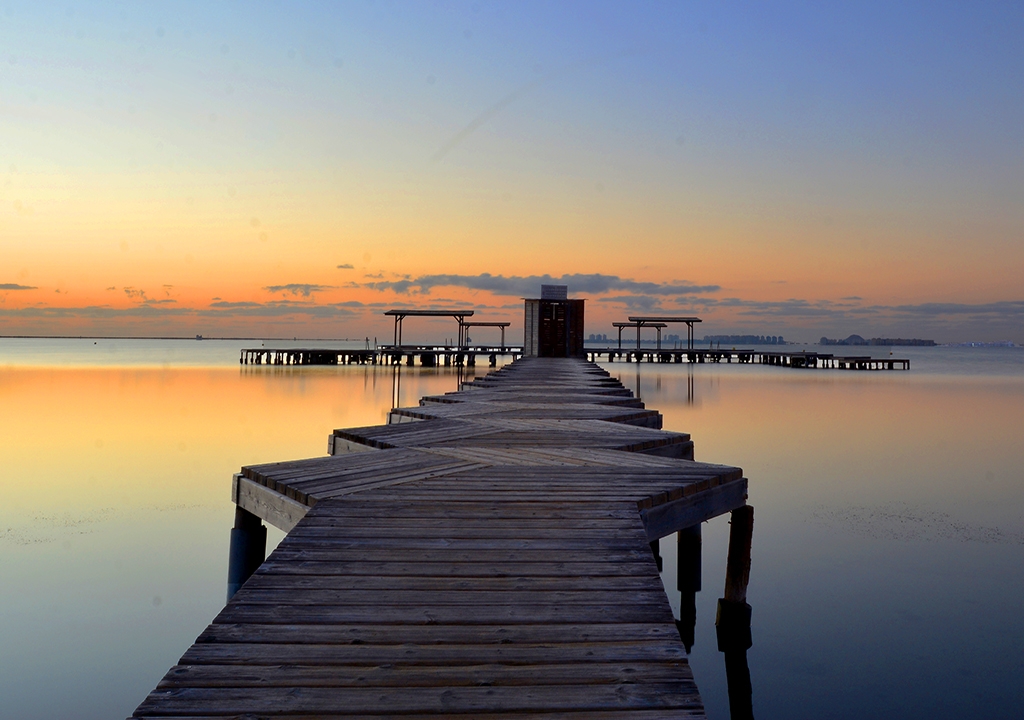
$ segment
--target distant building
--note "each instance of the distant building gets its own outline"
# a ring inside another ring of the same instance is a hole
[[[758,344],[781,345],[787,344],[782,336],[738,335],[704,335],[704,343],[723,343],[731,345],[751,345]]]
[[[887,338],[872,338],[868,340],[858,335],[854,334],[842,340],[823,337],[819,340],[819,345],[832,346],[924,346],[931,347],[937,345],[933,340],[921,339]]]

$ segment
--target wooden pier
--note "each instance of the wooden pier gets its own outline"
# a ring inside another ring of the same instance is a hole
[[[910,360],[901,358],[873,358],[869,356],[840,356],[835,354],[803,351],[793,352],[746,349],[680,349],[601,347],[603,348],[587,347],[584,352],[590,361],[668,363],[728,363],[774,365],[781,367],[804,369],[887,370],[910,370]]]
[[[405,364],[411,366],[417,362],[424,367],[447,366],[475,366],[478,356],[486,357],[491,367],[496,366],[498,357],[510,357],[514,360],[522,355],[522,347],[499,345],[454,346],[436,345],[387,345],[369,349],[280,348],[245,348],[240,351],[239,365],[394,365]]]
[[[329,436],[327,457],[245,467],[232,481],[237,520],[232,531],[231,596],[225,608],[136,710],[135,718],[457,717],[502,720],[533,718],[704,718],[681,634],[693,640],[693,618],[675,621],[659,576],[658,539],[680,530],[680,539],[697,537],[696,555],[680,551],[680,585],[700,589],[699,524],[713,516],[734,513],[724,597],[719,602],[718,639],[730,670],[730,697],[739,716],[749,712],[750,695],[745,653],[750,644],[750,607],[745,603],[752,511],[746,504],[747,481],[736,467],[694,462],[690,436],[660,429],[662,419],[598,366],[580,359],[525,358],[464,386],[459,392],[424,398],[417,408],[396,408],[385,426],[336,430]],[[289,533],[265,562],[263,519]]]
[[[411,346],[380,346],[374,349],[356,349],[248,348],[240,351],[239,363],[245,365],[409,365],[419,364],[424,367],[451,366],[475,367],[478,358],[485,357],[490,367],[496,367],[498,358],[515,359],[523,355],[522,346],[476,346],[458,347],[435,345]],[[843,356],[830,353],[769,351],[749,349],[681,349],[600,347],[585,347],[584,352],[587,359],[596,362],[696,363],[758,364],[803,369],[886,370],[910,370],[910,360],[901,358],[873,358],[869,356]]]

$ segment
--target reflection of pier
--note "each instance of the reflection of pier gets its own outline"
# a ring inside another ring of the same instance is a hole
[[[337,430],[329,436],[329,457],[246,467],[234,479],[232,494],[238,508],[232,538],[230,599],[224,609],[136,711],[136,717],[436,715],[474,717],[703,717],[703,705],[689,668],[684,643],[694,624],[676,624],[658,575],[654,550],[659,539],[681,531],[679,544],[690,541],[690,586],[700,584],[699,524],[714,516],[733,513],[725,591],[718,617],[719,643],[726,654],[734,712],[749,706],[750,691],[733,693],[733,678],[747,668],[736,647],[749,647],[749,607],[744,602],[750,555],[750,513],[746,500],[747,482],[739,468],[694,462],[689,435],[660,430],[660,418],[597,365],[572,358],[526,358],[464,385],[460,392],[424,398],[417,408],[393,408],[390,425]],[[289,533],[266,561],[264,520]]]

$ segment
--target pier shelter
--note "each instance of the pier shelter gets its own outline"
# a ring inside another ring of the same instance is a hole
[[[636,323],[637,331],[637,343],[639,349],[640,337],[640,328],[644,326],[655,326],[660,323],[663,328],[666,324],[673,323],[683,323],[687,325],[687,350],[694,350],[694,324],[702,322],[701,318],[689,316],[630,316],[628,319],[630,323]]]
[[[524,344],[524,356],[541,357],[582,357],[584,353],[584,299],[567,299],[567,286],[553,285],[542,285],[541,299],[525,299]]]
[[[437,310],[393,309],[385,312],[384,315],[394,317],[395,324],[394,333],[394,346],[398,347],[402,345],[402,327],[404,319],[409,316],[422,317],[454,317],[458,324],[458,340],[457,344],[460,348],[464,345],[465,325],[465,318],[475,315],[473,310]]]
[[[640,339],[640,327],[651,327],[656,329],[657,333],[657,349],[661,349],[661,330],[668,326],[664,323],[618,322],[613,322],[612,325],[618,329],[618,349],[622,349],[622,332],[624,328],[637,328],[637,350],[641,350]]]

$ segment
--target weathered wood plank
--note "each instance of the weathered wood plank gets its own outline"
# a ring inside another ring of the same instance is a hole
[[[448,625],[443,627],[412,625],[359,624],[301,625],[244,623],[213,623],[198,637],[197,643],[211,642],[220,643],[244,642],[292,644],[306,642],[325,644],[446,644],[491,644],[593,642],[619,642],[651,640],[674,641],[678,634],[674,627],[650,623],[540,624]]]
[[[176,687],[333,687],[337,688],[362,687],[501,686],[633,683],[639,676],[648,682],[678,682],[687,669],[683,662],[619,661],[609,660],[583,664],[552,663],[521,665],[470,663],[457,665],[411,666],[388,664],[357,665],[340,668],[336,665],[294,665],[275,662],[260,665],[216,664],[180,665],[172,669],[157,688],[168,689]]]
[[[544,604],[510,603],[474,606],[471,612],[463,605],[451,605],[426,607],[411,605],[394,606],[377,604],[365,605],[277,605],[231,602],[218,615],[216,621],[224,623],[313,624],[393,623],[439,625],[453,624],[548,623],[640,623],[657,622],[673,624],[674,620],[667,601],[651,605],[631,604],[627,606]]]
[[[571,643],[462,645],[458,644],[406,644],[396,645],[291,643],[287,644],[233,643],[196,643],[181,658],[180,665],[216,664],[289,665],[329,666],[334,665],[473,665],[487,663],[502,663],[512,665],[576,664],[632,662],[672,660],[678,662],[685,661],[686,653],[677,641],[670,639],[652,641],[635,639],[622,642],[589,642]]]
[[[285,713],[376,715],[388,713],[486,713],[498,711],[592,711],[612,709],[681,708],[698,709],[702,704],[691,683],[679,680],[672,682],[588,684],[573,685],[498,687],[456,687],[346,688],[342,694],[330,688],[312,687],[274,688],[176,688],[155,690],[139,707],[138,714],[203,713],[209,714],[256,713],[272,714]]]

